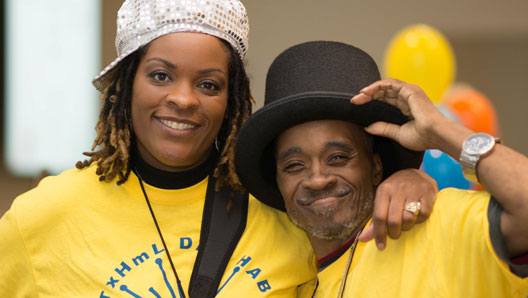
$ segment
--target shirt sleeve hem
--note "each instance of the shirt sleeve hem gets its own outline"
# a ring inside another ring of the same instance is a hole
[[[501,232],[500,222],[500,218],[502,210],[502,206],[491,196],[488,208],[488,212],[489,230],[490,240],[492,244],[494,250],[498,257],[509,266],[511,272],[517,276],[523,278],[528,277],[528,254],[519,258],[513,258],[508,254],[505,241],[503,236]],[[517,262],[522,259],[524,261]]]

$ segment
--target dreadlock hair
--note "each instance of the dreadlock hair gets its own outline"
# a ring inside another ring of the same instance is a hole
[[[243,62],[238,54],[230,44],[224,40],[221,40],[229,51],[228,80],[228,102],[222,126],[217,137],[219,145],[220,157],[216,168],[213,175],[217,181],[215,187],[217,191],[222,187],[226,187],[236,191],[244,192],[245,190],[238,177],[235,170],[234,159],[235,145],[239,130],[249,117],[252,111],[252,105],[254,102],[250,89],[250,83]]]
[[[80,169],[90,166],[93,162],[97,162],[96,174],[100,176],[98,180],[109,182],[118,177],[117,184],[119,185],[127,181],[133,167],[131,155],[134,151],[130,149],[135,145],[135,137],[131,128],[131,106],[133,82],[140,60],[146,53],[148,49],[148,44],[128,56],[111,71],[102,78],[100,88],[102,95],[103,105],[96,128],[97,135],[90,152],[83,152],[90,159],[76,162],[76,167]],[[216,179],[216,190],[225,187],[241,192],[245,191],[235,171],[234,160],[234,149],[238,132],[243,123],[248,119],[252,109],[253,100],[250,90],[250,83],[240,56],[228,42],[221,40],[229,53],[228,76],[228,102],[222,125],[216,140],[220,153],[219,159],[213,175]]]
[[[117,175],[119,178],[116,184],[120,185],[128,179],[131,169],[131,153],[130,149],[133,142],[131,127],[131,106],[132,88],[135,76],[140,60],[148,50],[148,45],[142,47],[125,58],[110,72],[103,77],[100,83],[101,97],[103,104],[96,127],[97,136],[93,144],[90,152],[84,152],[83,154],[91,158],[87,160],[76,162],[76,168],[81,169],[90,166],[93,162],[97,162],[97,167],[96,174],[100,176],[99,181],[111,182]],[[95,151],[96,147],[100,150]]]

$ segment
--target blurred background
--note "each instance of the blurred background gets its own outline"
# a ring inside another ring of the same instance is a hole
[[[528,128],[528,98],[526,90],[528,83],[528,0],[434,1],[394,1],[242,0],[248,10],[250,22],[250,43],[247,65],[257,109],[263,105],[265,74],[274,57],[289,46],[309,40],[333,40],[352,44],[368,52],[378,63],[382,76],[395,77],[420,84],[445,115],[475,130],[487,132],[500,137],[511,147],[528,156],[528,141],[525,132]],[[94,128],[98,113],[98,96],[90,80],[117,55],[114,48],[115,18],[122,0],[3,0],[0,13],[3,17],[0,53],[2,59],[0,83],[0,217],[17,195],[30,189],[41,177],[74,167],[75,161],[83,159],[82,152],[90,149],[95,133]],[[437,180],[441,188],[449,186],[479,189],[462,178],[459,165],[441,152],[431,151],[426,153],[422,168]]]

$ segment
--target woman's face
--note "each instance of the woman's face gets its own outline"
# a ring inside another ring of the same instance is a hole
[[[209,35],[197,33],[172,33],[161,37],[151,42],[147,52],[140,61],[133,84],[131,108],[133,129],[135,133],[138,151],[146,162],[159,169],[169,171],[180,171],[195,167],[206,159],[222,123],[227,104],[228,90],[228,67],[229,55],[228,51],[219,39]]]

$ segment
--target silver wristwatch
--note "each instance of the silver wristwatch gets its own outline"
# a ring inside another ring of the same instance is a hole
[[[470,181],[475,183],[479,183],[476,171],[477,164],[479,159],[487,155],[491,152],[494,147],[496,143],[502,143],[500,139],[494,137],[486,133],[476,133],[469,136],[464,140],[462,147],[462,151],[460,157],[460,161],[462,168],[463,173],[465,178]]]

